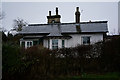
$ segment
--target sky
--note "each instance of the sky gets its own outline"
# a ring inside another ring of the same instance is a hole
[[[2,10],[5,14],[5,16],[3,20],[2,21],[2,27],[3,27],[8,30],[10,30],[13,26],[13,20],[18,18],[18,17],[22,19],[28,23],[34,23],[47,24],[47,17],[45,16],[48,16],[48,11],[51,11],[51,14],[54,15],[55,13],[55,8],[58,7],[59,13],[61,16],[61,23],[68,23],[75,22],[75,15],[76,7],[79,7],[82,12],[80,17],[80,21],[83,22],[88,22],[89,20],[94,21],[108,21],[108,26],[109,34],[118,34],[118,2],[2,2]]]

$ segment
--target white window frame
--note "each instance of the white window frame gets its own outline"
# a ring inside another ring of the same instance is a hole
[[[25,41],[25,48],[27,48],[33,46],[33,41],[27,41]],[[30,42],[31,42],[31,46],[30,43]],[[29,44],[27,44],[28,42]]]
[[[82,36],[82,43],[84,45],[90,45],[91,43],[91,37],[89,36]],[[84,40],[83,39],[86,37],[88,37],[90,41],[88,42],[90,43],[85,42],[87,43],[83,43]]]
[[[52,45],[52,49],[55,49],[53,47],[57,47],[57,50],[59,46],[58,43],[59,45],[59,40],[57,39],[52,39]],[[55,43],[53,46],[53,40],[57,40],[57,46]]]

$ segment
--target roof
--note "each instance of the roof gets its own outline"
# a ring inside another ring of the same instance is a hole
[[[44,36],[37,36],[33,35],[35,36],[24,36],[23,39],[32,38],[42,38]]]
[[[74,23],[61,23],[47,24],[30,24],[26,27],[24,27],[22,31],[19,32],[19,34],[30,34],[37,33],[41,34],[45,33],[43,34],[47,33],[47,34],[49,33],[48,37],[49,36],[62,36],[62,33],[93,33],[93,32],[97,33],[101,32],[103,33],[108,32],[107,23],[107,21],[98,21],[96,22],[88,22]]]

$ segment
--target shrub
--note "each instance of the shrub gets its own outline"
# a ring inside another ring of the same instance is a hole
[[[40,46],[35,46],[25,49],[12,45],[12,46],[9,44],[3,44],[3,78],[7,80],[44,80],[57,77],[58,76],[76,76],[81,75],[84,73],[99,73],[112,72],[116,72],[116,71],[120,72],[120,68],[119,70],[120,64],[120,44],[120,38],[115,38],[117,39],[112,39],[111,41],[105,42],[100,42],[93,45],[85,45],[79,46],[72,48],[66,48],[55,50],[50,50],[39,45]],[[4,77],[7,76],[7,78]]]

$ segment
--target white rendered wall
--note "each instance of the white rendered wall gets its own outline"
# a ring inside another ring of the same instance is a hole
[[[73,38],[66,40],[66,47],[74,47],[78,45],[79,43],[80,45],[81,39],[80,40],[81,35],[79,34],[71,34],[73,35],[69,35]]]
[[[93,44],[100,41],[103,41],[103,34],[73,34],[69,36],[73,37],[72,38],[67,40],[66,43],[66,47],[74,47],[78,45],[81,45],[82,43],[82,37],[87,36],[91,37],[90,38],[90,43]]]
[[[103,41],[103,34],[92,34],[91,39],[91,44],[93,44],[100,41]]]
[[[93,44],[100,41],[103,41],[103,34],[73,34],[69,35],[73,38],[68,39],[64,39],[65,41],[65,47],[74,47],[78,45],[81,45],[82,43],[82,37],[87,36],[91,37],[90,38],[90,44]],[[48,48],[48,39],[47,39],[43,41],[43,46],[47,48]],[[62,39],[58,39],[58,48],[62,48]],[[50,45],[50,49],[52,49],[52,39],[51,38],[49,43]]]
[[[45,39],[43,41],[43,46],[47,48],[48,48],[48,41],[49,40]]]

